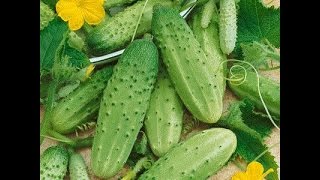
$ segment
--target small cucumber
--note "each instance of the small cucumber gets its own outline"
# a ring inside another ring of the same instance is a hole
[[[109,18],[104,22],[100,24],[91,31],[86,39],[88,47],[90,53],[94,55],[103,55],[126,46],[131,40],[133,35],[140,15],[144,5],[146,1],[139,1],[132,5],[128,7],[123,11],[118,13],[114,16]],[[140,21],[139,26],[136,33],[136,37],[141,36],[147,32],[151,30],[152,9],[155,4],[160,4],[166,6],[173,6],[173,2],[170,0],[149,0],[146,6]]]
[[[164,68],[160,68],[158,78],[156,83],[155,88],[151,96],[149,108],[146,115],[145,122],[145,127],[150,146],[154,154],[160,157],[166,153],[173,146],[179,142],[182,129],[183,112],[184,110],[183,105],[170,80],[167,73]]]
[[[227,129],[221,128],[215,128],[211,129],[205,130],[195,135],[183,142],[179,143],[179,145],[171,149],[170,151],[155,162],[150,169],[140,176],[139,180],[146,180],[150,179],[155,180],[168,180],[166,179],[183,180],[192,179],[199,180],[203,180],[208,178],[215,173],[222,167],[226,164],[229,159],[236,149],[237,143],[236,135],[231,131]]]
[[[235,45],[237,37],[237,19],[236,4],[235,0],[220,0],[220,10],[219,25],[220,43],[222,51],[226,54],[230,54],[233,50],[235,47]]]
[[[251,71],[247,71],[247,75],[245,81],[240,85],[234,84],[229,81],[228,84],[230,88],[237,96],[241,98],[241,99],[246,98],[250,100],[255,104],[256,108],[262,111],[266,111],[265,110],[261,101],[258,90],[257,77],[256,73]],[[272,80],[268,78],[261,76],[259,76],[260,85],[260,89],[261,95],[271,115],[272,115],[279,119],[280,117],[280,84],[275,82]]]
[[[103,94],[98,117],[97,126],[92,147],[91,160],[93,173],[97,176],[104,178],[108,178],[114,176],[123,166],[126,162],[128,158],[142,126],[149,103],[150,98],[157,75],[158,71],[158,52],[156,46],[149,40],[143,39],[133,41],[126,49],[115,66],[114,71]]]
[[[105,1],[104,4],[104,8],[106,9],[110,9],[108,8],[114,7],[121,6],[133,3],[134,2],[138,0],[103,0]]]
[[[216,67],[212,60],[208,60],[208,59],[187,23],[179,14],[179,12],[171,8],[157,6],[154,11],[152,22],[152,32],[159,48],[165,65],[171,80],[176,90],[184,104],[194,117],[206,123],[214,123],[218,121],[221,116],[223,106],[221,98],[223,93],[221,89],[219,81],[220,77],[215,74]]]
[[[43,153],[40,157],[40,179],[43,180],[63,180],[65,175],[66,175],[68,163],[69,156],[68,152],[64,147],[58,146],[51,146],[43,152]]]
[[[89,79],[85,83],[81,84],[78,88],[57,104],[53,112],[51,123],[54,130],[60,133],[66,134],[75,131],[77,127],[82,124],[87,122],[97,116],[98,111],[102,94],[106,86],[108,81],[112,74],[112,67],[107,67],[98,71]]]
[[[85,162],[83,158],[80,154],[75,153],[71,153],[73,154],[70,156],[69,164],[70,180],[90,180],[90,179],[87,172],[87,168]]]

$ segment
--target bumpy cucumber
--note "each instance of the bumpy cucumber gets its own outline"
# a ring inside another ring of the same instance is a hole
[[[150,104],[146,115],[145,122],[145,127],[150,146],[152,150],[155,155],[160,156],[164,155],[170,148],[179,142],[182,128],[183,112],[183,105],[170,80],[167,73],[164,68],[160,68],[158,78],[156,83],[155,88],[151,95]]]
[[[128,4],[132,3],[138,0],[105,0],[104,5],[105,8],[108,9],[112,7],[122,6]]]
[[[145,1],[138,1],[133,5],[127,8],[123,11],[116,14],[115,16],[108,19],[93,29],[90,33],[87,38],[87,42],[88,48],[90,53],[96,55],[102,55],[123,47],[130,42],[134,33],[138,20],[144,5]],[[155,4],[160,4],[166,6],[172,6],[173,2],[170,0],[149,0],[146,6],[140,21],[139,26],[137,30],[136,38],[142,35],[151,30],[152,9]]]
[[[220,169],[229,159],[235,150],[236,149],[237,141],[235,134],[231,131],[227,129],[219,128],[213,128],[202,132],[193,136],[172,149],[153,164],[151,168],[142,175],[138,180],[143,180],[150,179],[157,180],[170,179],[181,180],[188,179],[203,180],[208,178]]]
[[[40,158],[40,179],[43,180],[63,180],[65,175],[66,175],[69,155],[67,150],[63,147],[59,146],[53,146],[51,147],[50,147],[44,151]]]
[[[40,2],[40,30],[41,30],[48,26],[49,22],[53,20],[55,16],[55,15],[52,9],[50,9],[50,7],[41,1]]]
[[[112,67],[107,67],[98,71],[88,80],[83,84],[80,85],[75,91],[71,93],[65,98],[57,104],[53,112],[51,123],[54,130],[58,132],[63,134],[72,132],[80,125],[87,122],[93,118],[97,116],[101,98],[103,91],[106,86],[108,81],[112,74]]]
[[[192,17],[190,24],[194,34],[196,38],[200,44],[205,53],[207,57],[207,60],[212,62],[214,69],[215,67],[214,73],[215,79],[217,83],[217,88],[220,95],[220,99],[221,103],[222,103],[226,85],[226,80],[223,78],[227,76],[226,72],[227,66],[226,68],[227,63],[220,64],[227,59],[226,55],[222,52],[220,47],[219,38],[218,25],[216,21],[211,20],[207,28],[202,28],[202,23],[203,13],[205,13],[206,9],[211,7],[216,8],[213,0],[208,1],[203,7],[199,8]],[[212,16],[216,17],[218,16],[217,11],[214,11]]]
[[[146,113],[154,83],[155,83],[158,71],[158,54],[156,46],[149,40],[134,40],[126,49],[115,66],[114,71],[103,94],[98,117],[97,126],[94,138],[91,157],[92,167],[93,173],[100,177],[107,178],[116,174],[124,165],[132,149],[139,132],[143,124],[143,120]]]
[[[193,116],[202,121],[208,123],[215,123],[221,116],[223,108],[221,98],[222,93],[218,79],[217,74],[215,74],[216,67],[212,60],[210,62],[202,49],[199,43],[194,36],[193,33],[183,18],[179,15],[178,11],[164,7],[157,7],[154,11],[152,22],[152,32],[159,48],[166,68],[174,86],[181,99]]]
[[[237,21],[236,4],[235,0],[220,0],[220,10],[219,25],[220,43],[222,51],[226,54],[230,54],[233,50],[235,47],[236,40],[237,36]]]
[[[70,156],[69,164],[70,180],[90,180],[87,172],[87,168],[85,162],[83,158],[80,154],[74,153]]]
[[[243,98],[247,98],[251,100],[255,105],[257,109],[264,111],[265,110],[262,104],[258,91],[257,77],[255,72],[249,71],[247,71],[247,75],[245,80],[244,83],[243,83],[239,85],[232,83],[229,80],[228,84],[231,89],[236,95],[242,99]],[[260,91],[263,99],[271,115],[276,116],[274,117],[280,118],[280,84],[275,82],[272,80],[262,76],[259,76],[260,86]]]

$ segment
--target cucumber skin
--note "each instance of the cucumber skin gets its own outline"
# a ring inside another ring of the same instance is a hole
[[[115,66],[114,71],[103,94],[98,117],[96,132],[94,137],[91,156],[92,170],[95,175],[104,178],[108,178],[114,176],[123,166],[129,156],[142,125],[149,103],[150,97],[158,72],[158,54],[156,46],[150,40],[134,40],[126,49]]]
[[[47,148],[40,157],[40,179],[43,180],[63,180],[65,175],[66,175],[68,163],[69,156],[68,152],[64,147],[58,146],[52,146],[48,148]]]
[[[122,6],[128,4],[132,3],[138,0],[105,0],[104,5],[105,8],[108,9],[112,7]]]
[[[214,128],[212,129],[205,130],[195,135],[183,142],[179,143],[179,145],[171,149],[170,151],[155,162],[150,169],[140,176],[139,180],[146,180],[151,179],[155,180],[170,179],[181,180],[188,179],[192,179],[199,180],[208,178],[220,169],[229,159],[234,152],[236,148],[237,144],[237,140],[235,134],[231,131],[227,129],[221,128]]]
[[[97,116],[100,104],[102,93],[106,86],[108,81],[112,74],[112,67],[107,67],[98,71],[86,82],[78,87],[75,91],[71,93],[65,98],[60,102],[57,105],[53,111],[52,119],[51,124],[54,130],[60,133],[65,134],[73,132],[76,130],[77,126],[87,122]]]
[[[87,168],[85,162],[83,158],[80,154],[74,153],[70,156],[69,164],[70,180],[90,180],[89,175],[88,177]]]
[[[179,142],[182,129],[182,125],[184,108],[182,103],[171,82],[165,69],[161,68],[160,69],[157,81],[155,85],[155,88],[151,95],[149,107],[146,115],[145,122],[145,126],[146,134],[148,138],[151,149],[155,155],[159,157],[164,155],[170,149]]]
[[[220,0],[220,11],[219,24],[220,44],[222,51],[226,54],[230,54],[233,50],[235,47],[235,45],[237,37],[237,21],[236,4],[235,0]]]
[[[134,4],[123,11],[116,14],[115,16],[108,19],[104,22],[100,24],[91,31],[88,36],[86,40],[88,47],[89,53],[97,56],[112,52],[121,48],[125,47],[131,40],[135,30],[142,9],[144,5],[145,1],[139,1]],[[156,4],[160,4],[166,6],[173,6],[173,2],[170,0],[149,0],[147,4],[144,12],[141,18],[140,24],[138,28],[136,33],[136,37],[142,36],[144,34],[150,31],[151,27],[151,23],[153,7]]]
[[[217,22],[212,21],[209,23],[207,28],[202,28],[201,23],[201,19],[206,6],[211,7],[210,3],[214,3],[210,1],[203,7],[196,10],[191,19],[190,24],[192,30],[196,38],[200,44],[207,57],[207,60],[213,64],[214,70],[215,75],[214,76],[217,83],[217,90],[219,98],[220,106],[223,106],[223,99],[226,87],[226,82],[225,78],[227,75],[227,63],[221,63],[227,60],[226,56],[222,51],[220,47],[219,36],[219,30]],[[218,16],[215,13],[214,16]]]
[[[280,84],[279,84],[268,78],[264,77],[260,75],[259,77],[260,85],[260,89],[262,97],[271,115],[274,116],[279,119],[280,117]],[[231,84],[229,80],[228,84],[233,93],[235,93],[238,97],[242,98],[240,99],[246,98],[252,101],[256,107],[258,109],[265,112],[265,110],[263,106],[258,92],[256,72],[248,71],[247,72],[246,80],[240,85]]]
[[[46,27],[47,27],[50,22],[54,19],[55,15],[54,11],[46,4],[41,1],[40,2],[40,31],[44,29]]]
[[[183,18],[179,14],[176,10],[163,7],[157,7],[154,11],[152,23],[152,31],[155,41],[159,48],[165,65],[171,80],[176,90],[184,104],[194,117],[206,123],[214,123],[218,121],[222,113],[222,104],[217,81],[214,73],[215,69],[214,65],[211,60],[209,62],[199,43],[194,36],[193,33]]]

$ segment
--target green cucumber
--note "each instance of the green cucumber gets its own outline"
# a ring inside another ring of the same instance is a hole
[[[241,98],[241,99],[246,98],[250,100],[255,104],[256,108],[262,111],[266,111],[265,110],[259,95],[258,88],[257,76],[255,72],[251,71],[247,71],[247,75],[245,81],[240,85],[235,84],[229,81],[228,84],[230,88],[237,96]],[[280,117],[280,84],[268,78],[264,77],[260,75],[259,77],[260,85],[259,84],[260,88],[261,95],[271,115],[276,117],[278,120]]]
[[[179,145],[171,149],[170,151],[155,162],[150,169],[140,176],[139,180],[146,180],[150,179],[157,180],[171,179],[178,180],[191,179],[200,180],[208,178],[215,173],[222,167],[226,164],[229,159],[236,149],[237,143],[236,135],[231,131],[227,129],[221,128],[215,128],[211,129],[205,130],[195,135],[183,142],[179,143]]]
[[[200,44],[205,53],[207,57],[207,60],[212,62],[214,69],[215,75],[219,90],[220,94],[220,101],[222,102],[226,86],[226,82],[225,78],[227,75],[227,63],[221,63],[227,60],[226,56],[222,51],[220,47],[218,25],[216,21],[211,20],[208,25],[207,28],[203,28],[202,25],[203,14],[206,13],[207,9],[212,7],[216,8],[214,1],[210,0],[204,6],[199,9],[195,13],[192,17],[190,23],[191,28],[196,38]],[[218,17],[217,11],[213,11],[212,18]]]
[[[52,9],[46,4],[41,1],[40,2],[40,30],[41,30],[48,26],[49,22],[53,20],[55,16],[55,15]]]
[[[221,116],[223,106],[221,98],[223,93],[220,86],[218,79],[220,79],[215,72],[217,68],[213,62],[209,60],[199,44],[190,28],[185,21],[179,14],[179,12],[171,8],[163,7],[159,6],[155,8],[152,21],[152,32],[159,48],[165,65],[171,80],[177,92],[184,104],[194,117],[206,123],[214,123],[218,121]]]
[[[92,147],[91,160],[93,173],[97,176],[104,178],[108,178],[114,176],[124,165],[128,158],[142,126],[145,115],[148,107],[151,94],[158,72],[158,52],[156,47],[149,39],[134,40],[126,49],[115,66],[114,71],[103,94],[98,117],[97,126]]]
[[[236,1],[234,0],[220,0],[220,11],[219,24],[220,44],[222,51],[226,54],[230,54],[233,50],[235,47],[236,40],[237,36],[237,18],[236,5]]]
[[[145,128],[146,132],[149,142],[151,148],[154,154],[160,157],[166,153],[173,146],[179,142],[182,129],[183,112],[184,110],[183,105],[171,82],[165,69],[161,68],[160,69],[158,77],[155,88],[151,96],[149,108],[146,115],[145,122]]]
[[[108,18],[105,22],[101,23],[90,32],[86,40],[88,46],[89,52],[94,55],[103,55],[124,47],[130,42],[134,34],[137,23],[142,10],[145,3],[145,1],[139,1],[134,4],[123,11],[118,13],[113,17]],[[146,6],[140,21],[139,26],[136,33],[136,37],[141,36],[147,32],[151,30],[152,9],[155,4],[160,4],[166,6],[173,6],[173,2],[170,0],[149,0]]]
[[[73,154],[70,156],[69,164],[70,180],[90,180],[90,179],[87,172],[87,168],[85,162],[83,158],[80,154],[75,153],[71,153]]]
[[[63,180],[65,175],[66,175],[68,163],[69,156],[68,152],[64,147],[60,146],[52,146],[48,148],[47,148],[40,157],[40,179],[43,180]]]
[[[89,80],[79,86],[78,88],[57,104],[53,111],[51,122],[53,129],[58,132],[64,134],[74,132],[78,126],[82,124],[87,122],[97,116],[102,94],[107,84],[108,80],[112,74],[112,67],[107,67],[101,70],[100,70],[93,74]]]
[[[134,2],[138,0],[103,0],[105,1],[104,4],[104,8],[106,9],[110,9],[108,8],[114,7],[121,6],[133,3]]]

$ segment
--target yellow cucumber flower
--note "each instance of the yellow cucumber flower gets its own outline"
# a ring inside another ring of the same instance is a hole
[[[254,161],[248,164],[247,168],[246,172],[238,172],[233,175],[232,180],[263,180],[263,178],[267,176],[270,173],[274,171],[274,170],[270,168],[269,170],[264,173],[264,169],[262,165],[258,162]]]
[[[74,31],[79,29],[83,26],[84,22],[86,22],[91,25],[96,25],[100,23],[103,19],[105,16],[105,12],[103,6],[104,0],[59,0],[56,5],[56,10],[58,14],[64,21],[68,21],[69,28]]]

